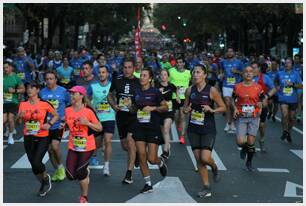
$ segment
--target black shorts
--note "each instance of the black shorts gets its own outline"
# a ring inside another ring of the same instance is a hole
[[[272,99],[274,103],[278,103],[278,96],[276,95],[274,95],[270,98]]]
[[[291,103],[279,102],[281,106],[282,105],[285,104],[283,105],[288,105],[288,109],[291,111],[293,111],[297,110],[298,104],[299,103]]]
[[[173,112],[160,113],[160,124],[161,126],[164,125],[164,120],[168,118],[172,119],[173,121],[174,117],[174,112],[172,111]]]
[[[188,137],[192,150],[198,149],[203,150],[205,150],[204,149],[212,151],[214,146],[216,137],[216,133],[205,134],[201,134],[190,132],[188,132]]]
[[[122,112],[120,111],[116,113],[116,121],[118,129],[118,131],[120,139],[122,139],[126,138],[128,133],[130,133],[134,134],[137,129],[136,122],[137,124],[137,117],[135,113],[135,115],[131,115],[131,114],[127,112]]]
[[[18,104],[12,103],[5,103],[3,106],[3,113],[11,113],[16,115],[18,112]]]
[[[153,143],[159,145],[163,144],[164,143],[160,129],[153,129],[141,127],[138,127],[137,130],[133,136],[134,140],[137,141],[142,141],[148,143]]]
[[[262,111],[260,115],[260,122],[263,123],[266,121],[267,116],[268,112],[268,108],[262,108]]]
[[[115,126],[115,121],[103,121],[105,122],[101,122],[103,129],[101,133],[103,136],[104,134],[105,133],[109,133],[114,134]]]
[[[180,104],[176,102],[178,101],[174,100],[173,101],[173,109],[175,110],[179,110],[182,106],[183,108],[184,103],[184,99],[181,99],[181,103]]]
[[[62,129],[52,129],[54,130],[49,130],[49,139],[51,144],[52,140],[56,140],[61,141],[63,134],[64,130]]]

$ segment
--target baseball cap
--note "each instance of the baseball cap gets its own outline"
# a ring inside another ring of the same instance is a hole
[[[84,96],[86,96],[86,89],[82,86],[76,86],[72,87],[69,91],[70,92],[78,92]]]

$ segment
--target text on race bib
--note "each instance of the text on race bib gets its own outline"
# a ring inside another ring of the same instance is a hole
[[[4,100],[10,102],[13,100],[13,94],[11,93],[4,93]]]
[[[191,114],[190,123],[198,125],[204,125],[204,119],[205,115],[204,112],[201,111],[201,112],[193,110],[192,110]]]
[[[235,85],[236,81],[235,77],[227,77],[227,84],[230,85]]]
[[[286,96],[291,96],[293,93],[293,87],[284,87],[283,90],[283,94]]]
[[[168,111],[170,112],[173,111],[173,104],[171,100],[170,100],[166,102],[168,107]]]
[[[101,103],[97,104],[96,108],[97,112],[102,113],[110,112],[110,105],[107,103]]]
[[[59,106],[59,101],[55,99],[49,99],[48,101],[56,110]]]
[[[17,75],[20,79],[24,80],[25,78],[25,73],[21,72],[17,73]]]
[[[86,145],[87,139],[84,137],[77,136],[73,136],[72,138],[72,142],[74,150],[77,151],[86,151]]]
[[[119,100],[119,106],[121,110],[121,111],[125,111],[128,112],[129,110],[128,106],[131,105],[131,99],[128,97],[124,98],[126,97],[121,97]]]
[[[40,129],[40,123],[37,121],[27,121],[26,124],[27,135],[34,135],[38,134],[38,133]]]
[[[184,87],[179,87],[179,92],[178,90],[179,96],[180,97],[184,97],[185,95],[186,88]]]
[[[149,112],[145,112],[141,110],[138,110],[137,113],[137,118],[140,124],[141,123],[149,123],[151,118],[151,113]]]

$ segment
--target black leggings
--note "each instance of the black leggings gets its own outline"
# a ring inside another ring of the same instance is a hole
[[[88,173],[87,168],[89,164],[89,160],[92,155],[94,151],[95,150],[84,152],[77,152],[69,149],[68,152],[66,162],[66,175],[68,179],[73,180],[77,180],[75,179],[81,180],[85,179],[87,177]]]
[[[49,137],[37,137],[30,135],[28,136],[24,136],[24,145],[26,153],[32,167],[32,170],[35,175],[43,173],[45,170],[45,166],[42,161],[44,156],[46,153],[48,149],[49,143]]]

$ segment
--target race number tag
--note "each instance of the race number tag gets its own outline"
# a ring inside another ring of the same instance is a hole
[[[204,112],[200,112],[198,111],[192,110],[191,116],[190,123],[192,123],[196,125],[204,125],[204,119],[205,115]]]
[[[235,77],[227,77],[227,84],[230,85],[235,85],[236,82]]]
[[[75,68],[74,71],[74,75],[79,76],[80,74],[80,68]]]
[[[252,117],[254,113],[255,109],[256,108],[252,105],[243,105],[242,107],[242,111],[245,117]]]
[[[173,104],[171,100],[170,100],[166,102],[168,107],[168,112],[174,111],[173,110]]]
[[[96,108],[97,112],[100,113],[105,113],[110,112],[110,105],[107,103],[101,103],[97,105]]]
[[[186,88],[184,87],[179,87],[179,92],[178,90],[179,96],[182,100],[181,96],[182,98],[183,96],[183,100],[184,99]]]
[[[61,83],[66,84],[68,84],[70,81],[70,79],[65,78],[61,80]]]
[[[73,147],[75,151],[86,151],[86,138],[84,137],[77,136],[73,136],[72,139]]]
[[[151,118],[151,113],[149,112],[145,112],[141,110],[138,110],[137,113],[137,118],[140,124],[141,123],[149,123]]]
[[[25,78],[25,73],[21,72],[18,72],[17,75],[21,80],[24,80]]]
[[[27,135],[34,135],[38,134],[38,133],[40,129],[40,123],[37,121],[27,121],[26,124]]]
[[[293,87],[284,87],[283,90],[283,94],[286,96],[291,96],[293,93]]]
[[[59,106],[59,101],[55,99],[49,99],[48,101],[56,110]]]
[[[122,112],[123,111],[129,112],[129,110],[128,106],[131,105],[131,99],[128,97],[121,97],[119,100],[119,106]]]
[[[11,102],[13,99],[13,94],[11,93],[4,93],[4,100],[8,102]]]

